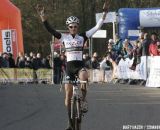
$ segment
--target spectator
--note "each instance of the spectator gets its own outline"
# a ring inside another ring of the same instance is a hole
[[[91,59],[91,68],[94,69],[99,69],[98,55],[97,52],[94,52],[93,57]]]
[[[56,84],[60,83],[61,75],[61,69],[62,63],[60,59],[59,54],[56,52],[54,52],[54,83]]]
[[[6,52],[2,54],[2,68],[9,68],[9,63],[8,59],[9,57],[7,53]]]
[[[158,52],[157,51],[159,57],[160,55],[160,42],[158,40],[157,45],[157,50]]]
[[[102,61],[100,63],[100,67],[102,79],[102,82],[105,82],[105,71],[107,67],[108,69],[107,63],[106,65],[107,58],[106,60],[106,56],[104,56]]]
[[[22,56],[19,58],[18,67],[19,68],[25,68],[25,60],[24,56]]]
[[[113,39],[109,39],[108,44],[108,46],[107,51],[110,52],[112,51],[114,42]]]
[[[157,38],[157,34],[156,33],[152,33],[151,36],[151,42],[149,46],[149,52],[150,56],[157,56],[158,54],[158,50],[157,43],[158,39]]]
[[[144,39],[144,32],[140,32],[142,33],[139,33],[139,36],[138,41],[142,43]]]
[[[125,39],[123,47],[123,56],[124,58],[128,58],[132,59],[133,55],[133,47],[131,43],[130,43],[128,39]]]
[[[24,53],[20,52],[19,51],[18,56],[16,59],[16,64],[15,62],[17,68],[18,66],[20,57],[23,57],[23,54]]]
[[[32,66],[33,69],[36,70],[39,68],[39,67],[36,55],[34,53],[33,56],[30,55]],[[32,54],[32,53],[31,52],[31,54]]]
[[[50,61],[50,55],[46,56],[48,57],[42,59],[42,64],[43,68],[49,68],[47,69],[51,68]]]
[[[13,59],[13,55],[10,53],[8,54],[9,58],[8,56],[9,66],[11,68],[15,68],[15,60]]]
[[[26,57],[25,63],[25,67],[28,68],[32,69],[32,63],[30,57]]]
[[[31,60],[32,60],[34,53],[32,52],[31,51],[29,55]]]
[[[118,55],[118,49],[117,51],[118,47],[117,49],[118,45],[119,44],[116,45],[113,40],[114,39],[109,39],[108,46],[108,48],[107,53],[108,51],[111,55],[112,60],[116,61],[115,60],[117,59]]]
[[[84,54],[83,53],[83,57],[84,67],[86,67],[88,70],[90,68],[91,64],[90,59],[88,53]]]
[[[24,57],[26,61],[28,57],[29,57],[27,53],[26,54],[25,52]]]
[[[118,56],[122,54],[122,52],[123,44],[122,39],[119,38],[117,34],[116,37],[116,41],[112,48],[112,49]]]
[[[136,69],[136,65],[140,63],[142,54],[142,51],[141,46],[142,46],[140,41],[136,41],[135,44],[135,49],[133,50],[133,54],[134,58],[132,66],[130,68],[131,70],[135,70]]]
[[[144,35],[144,40],[142,42],[142,56],[149,56],[149,49],[150,41],[148,37],[148,34],[146,32]]]
[[[111,55],[107,55],[105,56],[104,56],[102,61],[100,63],[100,69],[105,71],[106,70],[110,70],[110,65],[108,65],[108,60],[110,56]]]
[[[37,59],[38,69],[41,68],[42,68],[42,61],[41,54],[39,53],[37,53]]]
[[[2,58],[2,53],[0,51],[0,69],[2,67],[3,57]]]

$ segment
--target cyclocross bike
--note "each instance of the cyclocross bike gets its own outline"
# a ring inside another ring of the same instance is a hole
[[[81,92],[80,89],[80,84],[87,84],[87,81],[82,81],[78,80],[77,75],[74,81],[68,80],[62,82],[64,83],[68,83],[73,85],[73,94],[71,100],[71,116],[70,114],[72,122],[73,126],[72,125],[73,129],[74,130],[81,130],[81,125],[83,113],[82,110],[82,99],[80,95],[81,95],[80,92]]]

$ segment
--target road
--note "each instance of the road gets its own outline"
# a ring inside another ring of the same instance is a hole
[[[137,129],[138,127],[142,129],[149,129],[150,125],[160,125],[160,88],[148,88],[140,86],[134,86],[115,84],[91,84],[88,90],[89,112],[84,116],[82,126],[82,130],[121,130],[126,129],[128,130],[132,128]],[[64,92],[60,92],[58,85],[37,85],[29,84],[13,85],[0,85],[0,130],[65,130],[67,122],[67,117],[66,110],[64,106]]]

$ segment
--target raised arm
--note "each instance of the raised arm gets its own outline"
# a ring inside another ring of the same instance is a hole
[[[47,16],[46,18],[44,7],[40,5],[36,5],[38,6],[36,8],[38,13],[40,17],[42,22],[43,22],[45,27],[48,31],[50,33],[58,39],[60,39],[62,35],[61,34],[61,33],[57,31],[53,28],[51,27],[47,20]]]
[[[102,18],[99,20],[95,27],[94,27],[88,31],[86,31],[86,36],[89,38],[102,27],[104,21],[106,17],[106,15],[108,11],[110,2],[108,1],[110,0],[106,0],[103,7],[103,12],[104,10]]]

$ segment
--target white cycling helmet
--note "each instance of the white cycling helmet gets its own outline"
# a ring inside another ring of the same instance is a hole
[[[79,19],[78,18],[74,16],[69,16],[71,17],[67,18],[66,23],[67,27],[69,24],[75,23],[79,24]]]

